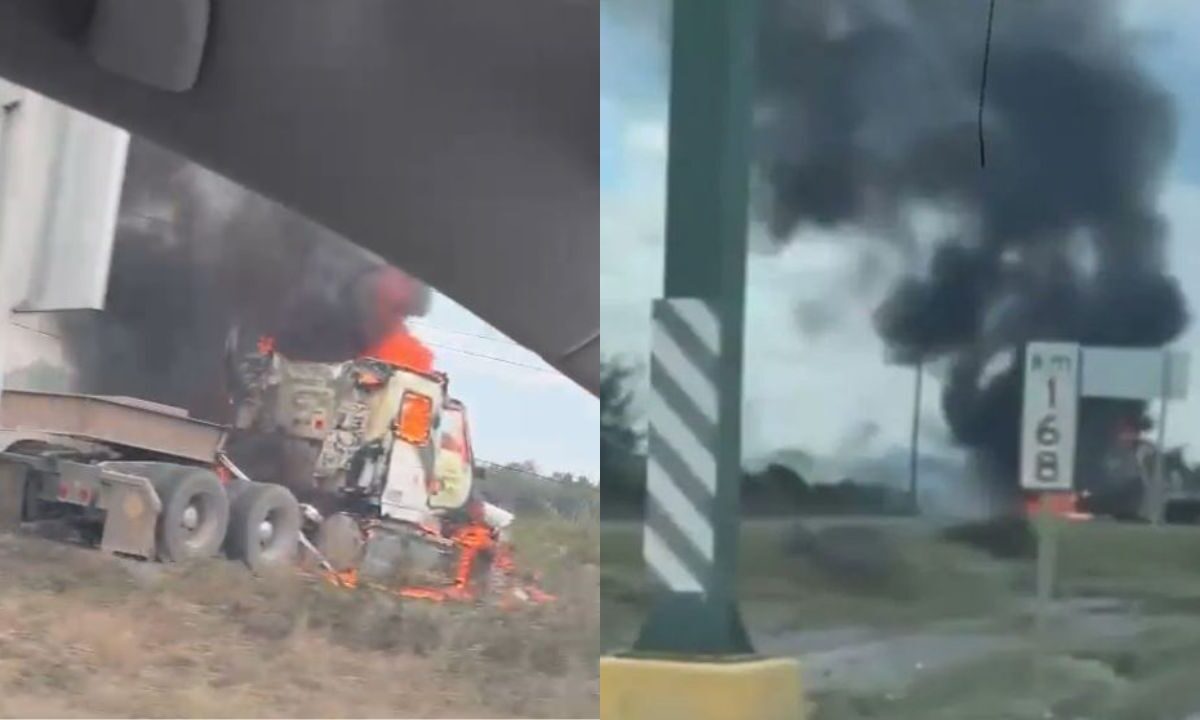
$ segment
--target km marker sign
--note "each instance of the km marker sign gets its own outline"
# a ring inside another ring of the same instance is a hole
[[[1021,484],[1024,489],[1042,492],[1064,492],[1073,489],[1079,397],[1091,397],[1147,401],[1160,400],[1160,416],[1157,424],[1159,449],[1163,447],[1169,401],[1185,399],[1188,389],[1190,356],[1175,350],[1086,347],[1073,343],[1031,342],[1027,345],[1022,426]],[[1161,451],[1156,462],[1154,496],[1161,495]],[[1160,509],[1155,507],[1156,521]]]

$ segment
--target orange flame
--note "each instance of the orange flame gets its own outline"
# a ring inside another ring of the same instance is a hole
[[[324,578],[333,584],[346,589],[353,589],[358,587],[358,578],[357,569],[351,569],[339,572],[331,570],[325,570],[322,574]]]
[[[427,373],[433,370],[433,352],[410,332],[404,320],[413,310],[414,299],[419,293],[419,283],[402,271],[391,267],[386,267],[373,275],[371,282],[373,286],[374,306],[368,332],[375,341],[364,351],[363,355],[389,364]]]
[[[1025,495],[1024,504],[1024,510],[1027,516],[1035,516],[1044,508],[1050,513],[1059,517],[1074,520],[1088,519],[1088,515],[1079,511],[1078,506],[1078,495],[1074,493],[1048,493],[1043,496],[1035,493]]]
[[[490,548],[494,550],[493,571],[503,573],[506,577],[517,574],[510,548],[496,543],[490,528],[477,523],[471,523],[455,532],[450,540],[460,551],[452,584],[440,587],[415,585],[391,588],[362,583],[355,569],[339,572],[327,570],[320,573],[328,582],[342,588],[353,589],[362,586],[391,593],[401,598],[421,600],[439,603],[453,602],[471,602],[479,599],[479,590],[471,582],[472,570],[480,552]],[[519,603],[542,605],[552,602],[557,598],[542,590],[533,583],[518,583],[506,588],[505,594],[500,601],[501,609],[509,609]]]
[[[410,333],[403,321],[398,321],[394,329],[373,346],[364,351],[363,356],[384,362],[388,364],[413,370],[418,372],[429,373],[433,371],[433,352],[414,335]]]

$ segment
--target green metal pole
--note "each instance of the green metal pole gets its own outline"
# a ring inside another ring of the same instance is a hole
[[[718,321],[720,346],[713,368],[716,409],[711,451],[715,459],[715,483],[706,517],[711,524],[712,562],[702,574],[700,592],[671,591],[661,595],[649,615],[634,650],[641,654],[743,656],[753,652],[737,608],[736,588],[741,468],[741,405],[750,140],[753,90],[756,1],[752,0],[678,0],[674,3],[666,219],[665,298],[699,298],[709,303]]]

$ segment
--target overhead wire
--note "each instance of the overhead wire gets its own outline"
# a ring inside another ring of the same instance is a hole
[[[451,334],[485,340],[501,344],[509,345],[518,348],[525,349],[523,346],[516,342],[500,336],[479,334],[460,330],[443,327],[418,318],[414,318],[407,321],[417,327],[422,327]]]
[[[492,355],[469,350],[456,346],[424,339],[425,344],[480,359],[491,361],[549,374],[558,374],[555,370]],[[420,319],[410,319],[409,322],[414,326],[451,334],[494,342],[514,347],[529,352],[526,348],[515,342],[502,337],[486,335],[442,327]]]
[[[981,167],[986,167],[986,159],[985,142],[983,122],[990,55],[994,16],[996,0],[990,0],[982,66],[978,109],[977,126],[980,160]]]
[[[558,372],[546,367],[539,367],[535,365],[520,362],[482,353],[475,352],[458,347],[435,342],[427,340],[422,340],[428,345],[473,357],[499,363],[510,365],[548,374],[556,374]]]

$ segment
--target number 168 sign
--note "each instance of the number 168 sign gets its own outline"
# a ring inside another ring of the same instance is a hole
[[[1042,491],[1069,491],[1073,485],[1078,399],[1080,348],[1077,344],[1036,342],[1028,344],[1026,355],[1022,432],[1021,484],[1024,489]]]

